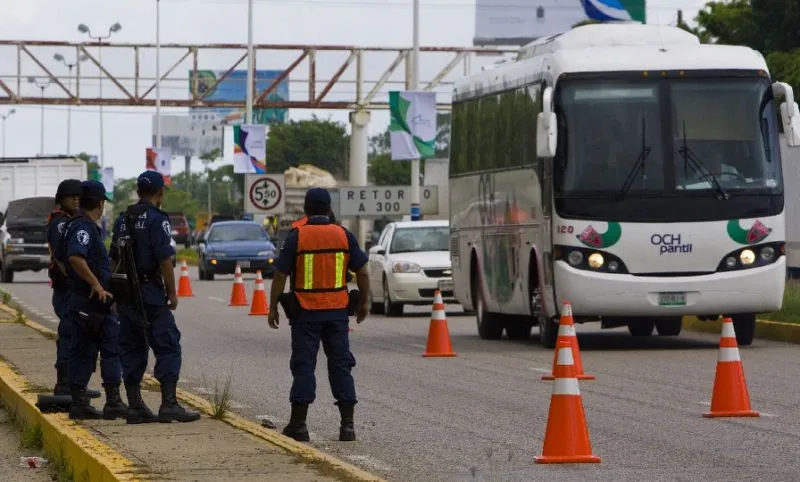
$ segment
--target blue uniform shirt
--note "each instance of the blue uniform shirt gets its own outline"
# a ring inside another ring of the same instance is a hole
[[[66,224],[69,219],[69,215],[65,212],[61,211],[57,211],[53,215],[47,227],[47,240],[51,253],[55,253],[61,237],[63,235]]]
[[[147,207],[146,211],[139,215],[135,222],[133,230],[135,248],[134,253],[135,261],[139,275],[152,276],[160,272],[160,263],[171,258],[175,253],[171,245],[171,228],[168,215],[150,203],[140,200],[136,205],[142,205]],[[142,292],[143,302],[148,305],[162,306],[167,304],[166,292],[163,287],[151,281],[150,283],[142,283]],[[124,214],[115,219],[112,235],[112,246],[116,247],[116,243],[120,237],[128,232],[129,227],[125,221]],[[112,257],[115,261],[119,259],[117,249],[112,249]]]
[[[275,269],[287,275],[292,275],[296,265],[296,257],[298,241],[298,231],[294,228],[286,237],[277,260],[274,265]],[[351,232],[345,230],[349,247],[349,257],[348,270],[355,272],[362,268],[368,261],[368,257],[360,248],[357,240]],[[302,310],[298,320],[291,320],[304,322],[313,321],[327,321],[348,320],[347,309],[330,311],[318,312]],[[311,225],[320,225],[331,224],[328,216],[311,216],[307,223]]]
[[[85,302],[91,291],[91,287],[72,267],[68,260],[72,256],[79,256],[84,258],[92,272],[105,289],[109,289],[111,276],[109,257],[98,226],[87,217],[75,217],[67,228],[63,242],[66,242],[65,258],[61,260],[67,267],[67,274],[70,280],[73,291],[76,295],[70,299],[79,302]]]

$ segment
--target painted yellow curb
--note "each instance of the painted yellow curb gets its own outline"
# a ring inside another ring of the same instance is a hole
[[[278,432],[264,428],[259,425],[233,413],[228,412],[223,421],[234,427],[247,432],[252,435],[288,452],[311,461],[322,462],[327,464],[337,471],[347,476],[351,480],[378,482],[385,482],[384,479],[338,459],[312,446],[298,442]],[[211,405],[207,400],[179,388],[177,394],[180,400],[210,416],[213,412]],[[54,331],[26,317],[26,325],[39,332],[50,337],[57,335]],[[160,383],[153,377],[145,372],[143,385],[158,387]],[[5,310],[11,312],[10,308],[0,305]]]
[[[772,321],[768,320],[757,320],[755,336],[759,339],[796,343],[800,344],[800,324],[796,324]],[[683,328],[691,331],[709,333],[720,333],[722,324],[721,319],[710,321],[701,321],[693,316],[687,316],[683,318]]]
[[[40,425],[42,432],[43,448],[52,461],[61,459],[72,472],[75,480],[106,481],[138,481],[134,474],[137,470],[133,463],[107,445],[98,440],[85,428],[69,420],[66,414],[42,414],[35,405],[37,395],[25,392],[31,387],[27,380],[15,372],[8,363],[0,360],[0,397],[9,412],[20,418],[30,426]]]

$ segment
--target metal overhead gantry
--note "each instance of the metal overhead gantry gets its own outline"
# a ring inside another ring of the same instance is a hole
[[[102,43],[103,61],[98,55],[99,42],[74,43],[57,41],[0,41],[0,104],[107,106],[156,106],[155,44]],[[279,70],[283,73],[264,89],[257,91],[254,84],[254,108],[339,109],[362,111],[388,108],[387,91],[392,90],[408,90],[412,81],[411,48],[308,45],[256,44],[254,48],[255,69]],[[225,101],[206,99],[234,70],[246,69],[247,44],[162,44],[161,107],[244,107],[245,99]],[[419,82],[419,90],[439,92],[439,109],[449,109],[452,79],[471,73],[480,61],[485,65],[516,54],[517,50],[474,47],[420,47],[420,71],[433,75]],[[76,58],[87,58],[86,62],[78,62],[67,72],[52,60],[56,52],[73,53]],[[191,73],[213,68],[224,73],[212,85],[199,88],[198,76]],[[44,96],[30,87],[26,79],[31,77],[49,79],[54,83]],[[270,96],[285,79],[290,82],[290,95],[287,101],[270,100]],[[101,82],[107,85],[101,91]]]

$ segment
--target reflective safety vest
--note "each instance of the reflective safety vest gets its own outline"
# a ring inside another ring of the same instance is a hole
[[[293,222],[291,225],[292,228],[299,228],[299,227],[307,225],[308,221],[308,216],[304,216],[304,217],[298,220]]]
[[[293,289],[301,307],[305,310],[312,311],[346,309],[348,305],[348,294],[346,278],[349,259],[349,247],[346,231],[342,227],[331,224],[318,225],[306,224],[298,228],[298,239]]]

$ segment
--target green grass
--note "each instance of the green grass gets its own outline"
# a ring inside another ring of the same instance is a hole
[[[27,425],[23,427],[20,438],[20,448],[27,450],[40,450],[43,446],[43,435],[41,426],[38,424],[34,425]]]
[[[800,281],[794,280],[787,280],[784,294],[782,310],[765,314],[758,318],[781,322],[800,324]]]

